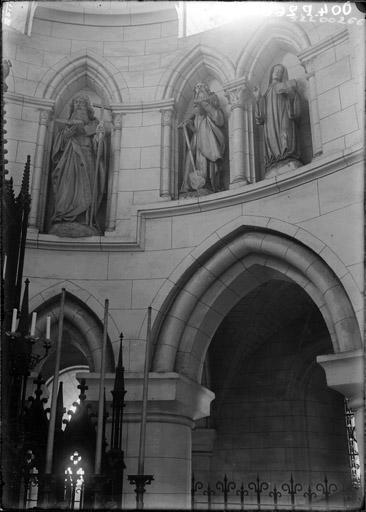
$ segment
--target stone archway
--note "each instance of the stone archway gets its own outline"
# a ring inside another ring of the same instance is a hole
[[[85,303],[69,292],[67,292],[65,300],[64,317],[63,346],[61,360],[61,369],[71,366],[78,365],[87,365],[91,371],[99,371],[101,362],[102,342],[103,327],[100,321]],[[47,315],[51,317],[51,339],[53,341],[49,355],[36,369],[36,371],[42,371],[43,376],[47,378],[52,374],[54,364],[52,360],[55,350],[55,340],[57,335],[60,295],[54,295],[54,296],[38,306],[36,310],[38,311],[37,334],[41,335],[45,332]],[[106,372],[114,372],[114,356],[111,341],[107,337],[106,366]]]
[[[327,327],[335,353],[361,348],[361,335],[352,305],[340,281],[333,272],[317,254],[295,240],[267,230],[256,230],[248,227],[240,229],[213,245],[196,259],[191,257],[192,263],[172,289],[156,319],[153,337],[156,344],[152,370],[157,372],[176,371],[200,383],[203,364],[206,352],[213,336],[226,314],[243,297],[259,285],[280,274],[282,278],[295,282],[308,294],[319,310]]]

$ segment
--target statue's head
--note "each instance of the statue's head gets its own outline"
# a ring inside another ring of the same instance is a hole
[[[74,113],[78,112],[81,113],[86,113],[89,119],[92,120],[94,119],[94,110],[91,104],[90,99],[87,95],[79,95],[74,98],[73,99],[70,106],[70,118]]]
[[[270,72],[269,83],[272,83],[273,81],[278,82],[285,80],[287,80],[287,71],[285,67],[281,64],[276,64],[271,68]]]
[[[194,101],[196,102],[203,101],[208,99],[212,93],[209,87],[206,83],[202,82],[198,82],[194,87]]]

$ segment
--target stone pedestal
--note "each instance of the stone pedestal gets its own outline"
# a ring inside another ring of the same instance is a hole
[[[353,351],[349,351],[335,354],[318,356],[317,361],[325,370],[327,382],[328,386],[344,395],[348,400],[348,404],[354,413],[356,430],[356,438],[360,457],[361,475],[361,480],[362,490],[364,487],[364,405],[363,400],[364,378],[364,358],[363,349]]]
[[[167,373],[149,373],[148,407],[145,455],[145,473],[153,475],[154,479],[146,489],[144,500],[144,509],[190,509],[192,434],[193,421],[210,415],[210,404],[214,397],[214,393],[185,377],[173,372]],[[126,466],[124,487],[123,508],[136,508],[134,487],[127,482],[127,474],[135,474],[137,470],[141,415],[143,373],[130,373],[125,375],[126,395],[126,405],[124,414],[123,439]],[[87,400],[93,402],[98,401],[99,374],[81,374],[77,376],[85,378],[88,386]],[[110,391],[113,387],[114,375],[108,373],[105,383],[107,401],[111,399]]]

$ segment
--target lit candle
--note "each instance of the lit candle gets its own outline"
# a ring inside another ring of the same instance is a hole
[[[36,320],[37,316],[37,312],[33,312],[32,315],[31,328],[30,335],[33,337],[35,334]]]
[[[46,333],[46,339],[50,339],[50,335],[51,321],[51,317],[49,316],[47,316]]]
[[[16,331],[17,323],[17,310],[15,307],[13,310],[12,321],[11,328],[11,332],[15,332]]]
[[[3,278],[5,281],[6,273],[7,259],[7,255],[6,253],[4,257],[3,272]]]

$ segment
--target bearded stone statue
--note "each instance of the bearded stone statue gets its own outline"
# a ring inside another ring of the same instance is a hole
[[[193,113],[189,119],[185,121],[180,125],[184,129],[185,140],[187,147],[184,169],[183,181],[180,192],[187,193],[191,191],[200,191],[204,194],[215,192],[221,190],[220,179],[221,167],[226,145],[223,129],[225,119],[216,94],[212,92],[207,84],[199,82],[194,86],[194,100]]]
[[[52,162],[51,179],[55,201],[51,221],[52,225],[50,233],[60,236],[90,236],[100,234],[101,230],[97,220],[97,216],[105,189],[107,168],[106,161],[105,131],[103,121],[99,122],[96,118],[88,96],[76,96],[71,103],[68,120],[55,120],[63,126],[56,135],[52,149]]]

